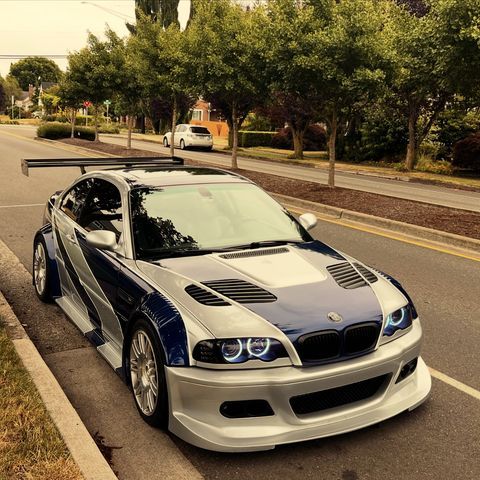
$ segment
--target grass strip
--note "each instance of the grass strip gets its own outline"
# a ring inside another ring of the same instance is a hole
[[[83,478],[78,467],[70,456],[69,452],[49,415],[33,382],[17,354],[13,344],[7,336],[0,317],[0,480],[34,479],[43,480],[75,480]]]

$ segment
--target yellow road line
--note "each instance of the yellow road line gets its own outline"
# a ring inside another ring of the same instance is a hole
[[[361,231],[394,240],[413,245],[451,255],[475,261],[480,263],[480,256],[476,257],[471,255],[461,253],[445,248],[424,242],[406,238],[392,234],[383,232],[374,228],[352,225],[341,220],[330,219],[316,214],[318,219],[322,221]],[[295,207],[284,204],[285,207],[292,212],[301,214],[305,212],[305,210],[301,210]]]

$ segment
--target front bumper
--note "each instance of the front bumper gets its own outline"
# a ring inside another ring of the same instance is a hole
[[[199,368],[166,368],[170,402],[170,430],[185,441],[202,448],[218,451],[250,451],[271,449],[280,444],[302,441],[339,434],[365,427],[389,418],[406,410],[412,410],[427,399],[431,386],[431,378],[424,361],[419,357],[422,334],[420,322],[416,320],[410,332],[363,357],[333,364],[307,368],[289,367],[243,370],[211,370]],[[376,394],[368,399],[306,415],[295,415],[289,401],[291,397],[347,385],[369,379],[381,375],[389,375],[388,380]],[[267,400],[274,411],[274,416],[230,419],[223,416],[219,413],[220,406],[224,401],[255,400]],[[418,357],[418,364],[414,373],[399,383],[395,383],[403,365]]]

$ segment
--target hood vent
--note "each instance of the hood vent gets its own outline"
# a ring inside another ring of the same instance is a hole
[[[272,255],[284,253],[288,253],[289,252],[288,248],[283,247],[281,248],[275,248],[258,250],[254,250],[244,251],[233,253],[219,255],[220,258],[225,259],[238,259],[243,258],[263,256],[268,255]]]
[[[192,284],[186,287],[185,290],[188,294],[198,302],[204,305],[211,306],[226,306],[231,305],[223,299],[215,295],[207,290]]]
[[[347,289],[355,289],[361,287],[367,286],[368,284],[365,280],[351,264],[347,262],[333,265],[327,267],[327,269],[340,287]]]
[[[372,272],[368,269],[362,265],[358,263],[354,263],[354,265],[357,269],[369,283],[375,283],[378,279],[378,277]]]
[[[276,296],[260,287],[245,281],[236,279],[225,279],[227,280],[222,280],[203,282],[203,284],[224,296],[229,298],[234,301],[240,303],[264,303],[273,302],[277,300]]]

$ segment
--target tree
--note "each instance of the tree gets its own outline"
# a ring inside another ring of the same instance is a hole
[[[159,97],[169,101],[171,106],[171,127],[172,131],[171,144],[171,155],[174,156],[174,137],[180,99],[194,94],[194,85],[187,58],[189,50],[184,44],[185,36],[176,24],[171,24],[166,30],[159,24],[144,16],[137,21],[136,32],[129,41],[129,48],[134,54],[133,66],[146,94],[150,98]]]
[[[58,82],[61,77],[61,71],[55,62],[45,57],[27,57],[11,65],[10,70],[11,75],[16,78],[22,90],[28,90],[29,84],[39,86],[39,81],[46,82]]]
[[[78,109],[81,108],[83,100],[85,99],[85,91],[83,83],[80,83],[72,78],[70,71],[68,71],[63,77],[59,85],[58,97],[60,97],[59,104],[65,111],[71,123],[71,138],[74,138],[75,127],[75,123]]]
[[[83,99],[91,101],[94,109],[95,125],[95,141],[98,141],[98,133],[99,113],[104,101],[110,99],[118,91],[122,84],[124,73],[122,69],[123,63],[121,52],[122,40],[111,30],[107,28],[106,35],[106,40],[102,42],[94,35],[90,33],[87,42],[87,46],[79,51],[69,55],[68,59],[69,63],[68,70],[68,74],[72,82],[77,86],[81,86],[83,94]]]
[[[259,21],[261,17],[261,9],[247,12],[239,5],[228,0],[197,0],[195,4],[195,14],[186,31],[187,37],[187,50],[190,54],[189,63],[199,85],[203,97],[220,108],[225,115],[232,135],[232,168],[237,168],[238,132],[240,126],[249,111],[265,97],[263,90],[265,83],[261,52],[263,39],[260,34]]]
[[[12,96],[18,98],[22,91],[19,84],[15,77],[8,75],[4,80],[1,76],[0,79],[0,112],[6,110],[11,103]]]
[[[314,11],[316,31],[313,35],[314,44],[310,55],[305,55],[304,61],[314,73],[314,82],[321,98],[321,118],[326,122],[328,133],[329,168],[328,186],[335,187],[336,142],[339,131],[347,126],[347,121],[359,110],[370,102],[383,87],[386,73],[389,68],[389,45],[387,41],[385,29],[385,13],[383,9],[388,9],[388,3],[375,0],[344,0],[340,2],[329,2],[314,0],[309,2]]]

